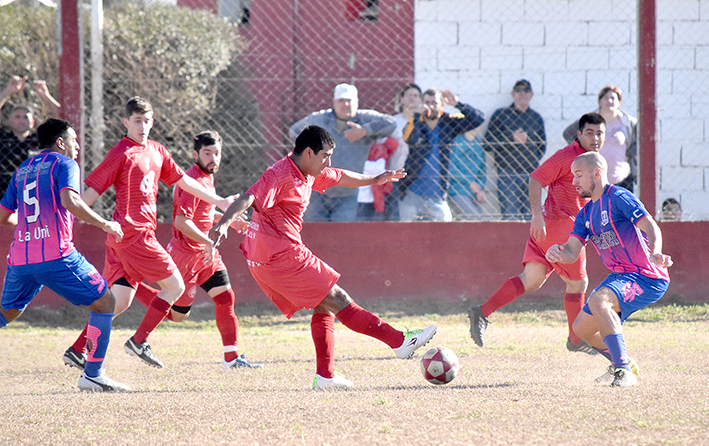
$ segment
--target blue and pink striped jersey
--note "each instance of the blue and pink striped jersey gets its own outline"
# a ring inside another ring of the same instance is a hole
[[[638,273],[650,278],[655,278],[670,281],[667,268],[656,265],[648,260],[649,250],[646,234],[641,231],[635,224],[649,214],[637,197],[622,187],[607,185],[600,199],[586,204],[577,214],[572,235],[577,237],[585,244],[591,240],[605,265],[612,271],[618,273]]]
[[[18,223],[8,257],[8,265],[15,266],[40,263],[65,257],[75,250],[72,240],[74,216],[61,203],[61,191],[68,188],[80,193],[80,176],[78,164],[72,159],[53,151],[44,151],[24,162],[15,172],[0,205],[12,212],[18,212]]]

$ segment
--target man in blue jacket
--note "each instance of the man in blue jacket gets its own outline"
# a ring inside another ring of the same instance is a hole
[[[456,136],[479,127],[485,120],[482,112],[466,104],[459,102],[457,96],[449,90],[442,91],[433,87],[423,93],[423,103],[415,113],[412,121],[403,132],[410,151],[405,166],[407,177],[402,180],[399,187],[403,197],[399,204],[400,221],[411,221],[422,219],[437,221],[452,221],[452,214],[446,199],[447,195],[451,145]],[[461,112],[453,114],[444,113],[445,104],[458,108]]]

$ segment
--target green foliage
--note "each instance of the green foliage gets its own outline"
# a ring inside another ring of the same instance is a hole
[[[12,75],[27,76],[29,81],[38,80],[46,80],[50,91],[56,91],[58,83],[58,63],[56,35],[56,11],[49,8],[31,8],[8,5],[0,8],[0,89],[4,89]],[[45,113],[41,108],[41,102],[32,89],[28,88],[14,96],[9,100],[4,109],[9,110],[15,103],[25,103],[33,106],[36,110],[37,120],[43,119]]]
[[[104,147],[99,149],[91,139],[92,133],[87,129],[84,143],[86,170],[91,171],[103,158],[105,154],[126,132],[122,123],[124,105],[131,96],[143,96],[154,107],[155,123],[149,137],[165,145],[179,164],[187,169],[192,163],[191,141],[194,134],[207,129],[218,131],[224,140],[224,159],[217,186],[221,194],[241,192],[252,183],[265,168],[257,105],[243,82],[247,70],[238,58],[246,48],[246,41],[239,34],[237,27],[219,18],[209,11],[161,5],[145,5],[116,1],[104,14],[103,43],[103,117],[92,117],[90,107],[85,108],[88,125],[102,120],[104,124]],[[59,64],[57,52],[56,10],[48,8],[26,8],[9,5],[0,9],[0,88],[4,88],[11,74],[28,75],[30,80],[46,79],[51,92],[58,98]],[[85,80],[85,105],[91,102],[91,68],[88,14],[86,14]],[[171,193],[161,184],[162,191],[159,195],[158,212],[160,220],[169,221],[171,214]],[[11,99],[16,102],[26,102],[36,107],[41,104],[31,88]],[[113,201],[109,191],[101,202],[109,204]],[[37,118],[40,123],[44,116],[40,109]],[[101,214],[110,214],[110,205]]]
[[[213,103],[213,82],[217,74],[226,69],[243,48],[235,28],[207,11],[158,5],[123,5],[106,10],[103,38],[104,50],[104,108],[107,127],[114,130],[111,135],[106,135],[106,140],[116,140],[125,132],[120,124],[126,100],[132,96],[141,96],[150,101],[154,108],[156,121],[151,138],[167,144],[173,141],[189,141],[194,134],[202,130]]]

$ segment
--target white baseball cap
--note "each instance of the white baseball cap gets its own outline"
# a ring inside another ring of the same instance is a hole
[[[356,87],[352,85],[344,83],[341,83],[336,86],[334,90],[334,100],[341,99],[358,100],[358,92]]]

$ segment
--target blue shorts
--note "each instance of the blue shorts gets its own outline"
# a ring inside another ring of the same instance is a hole
[[[12,309],[23,311],[34,297],[45,285],[53,291],[66,299],[73,304],[87,306],[92,304],[104,294],[107,288],[107,282],[100,274],[78,251],[74,250],[71,254],[64,258],[37,264],[14,266],[7,267],[1,301],[2,307],[7,310]]]
[[[617,296],[621,310],[620,317],[622,324],[633,313],[659,300],[664,294],[668,288],[669,282],[661,279],[650,278],[638,273],[612,273],[597,287],[592,291],[594,292],[602,287],[606,287],[612,290]],[[583,309],[587,313],[592,315],[587,302]]]

